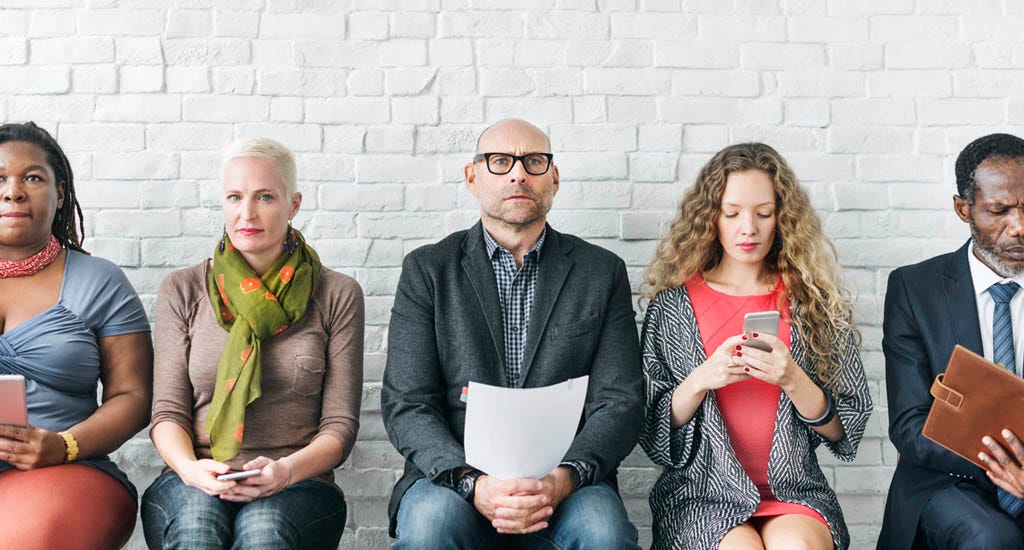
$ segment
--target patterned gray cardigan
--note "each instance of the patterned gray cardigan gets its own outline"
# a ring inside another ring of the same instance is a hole
[[[686,287],[679,287],[658,293],[645,314],[642,339],[647,411],[640,443],[650,458],[665,469],[651,490],[650,503],[654,517],[652,550],[715,549],[727,530],[749,519],[760,503],[757,488],[741,467],[733,450],[713,392],[709,393],[688,423],[673,430],[670,426],[670,403],[674,388],[696,367],[707,359]],[[804,504],[818,511],[828,523],[836,548],[847,549],[850,539],[837,498],[821,470],[814,450],[822,442],[840,460],[852,461],[873,405],[853,333],[837,335],[836,342],[842,359],[835,382],[826,388],[834,395],[835,406],[846,433],[842,440],[832,444],[798,420],[788,395],[781,393],[768,468],[768,481],[778,500]],[[793,330],[790,348],[795,362],[807,371],[807,362],[801,342]]]

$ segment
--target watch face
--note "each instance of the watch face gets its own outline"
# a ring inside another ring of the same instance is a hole
[[[468,498],[473,491],[475,483],[475,479],[471,476],[464,476],[459,479],[457,490],[458,494],[464,499]]]

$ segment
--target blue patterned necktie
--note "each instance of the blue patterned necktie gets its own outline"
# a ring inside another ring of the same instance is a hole
[[[1013,281],[1008,283],[996,283],[989,287],[988,291],[995,303],[995,307],[993,319],[993,358],[995,363],[1000,364],[1008,370],[1016,373],[1013,329],[1009,303],[1019,289],[1019,285]],[[997,495],[1000,506],[1013,517],[1017,517],[1024,508],[1024,500],[1015,497],[1009,493],[997,488]]]

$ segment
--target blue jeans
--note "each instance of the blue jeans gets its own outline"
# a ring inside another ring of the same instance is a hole
[[[305,481],[291,485],[282,492],[247,503],[227,502],[184,484],[176,473],[169,471],[160,476],[143,495],[141,513],[146,543],[152,549],[186,549],[190,550],[219,549],[336,549],[345,526],[346,508],[343,496],[337,489],[319,482]]]
[[[452,490],[434,483],[427,479],[420,479],[412,485],[402,498],[397,517],[397,539],[391,550],[416,550],[428,548],[461,549],[501,548],[615,550],[639,549],[636,529],[629,521],[622,500],[609,485],[602,483],[581,488],[575,491],[558,506],[547,528],[529,535],[499,535],[485,517]]]

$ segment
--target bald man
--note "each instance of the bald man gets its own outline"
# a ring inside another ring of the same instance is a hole
[[[637,548],[636,532],[617,493],[616,468],[638,441],[644,403],[640,354],[625,263],[613,253],[551,228],[545,221],[560,183],[547,134],[528,122],[512,119],[491,125],[480,135],[475,156],[464,168],[465,183],[480,205],[480,223],[410,253],[404,262],[392,312],[382,395],[382,416],[391,441],[406,460],[405,474],[396,484],[389,508],[391,535],[398,538],[392,549],[505,547],[615,549]],[[561,465],[541,479],[498,480],[466,465],[463,443],[466,406],[460,392],[471,381],[516,388],[545,386],[589,374],[588,395],[578,431]]]

